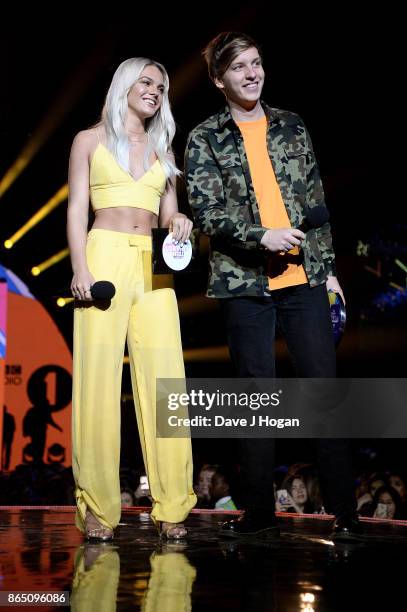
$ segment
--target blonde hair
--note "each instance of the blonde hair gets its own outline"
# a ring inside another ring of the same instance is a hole
[[[137,57],[128,59],[121,63],[114,74],[111,84],[107,93],[105,102],[102,112],[102,122],[106,131],[107,147],[113,155],[118,163],[125,171],[129,173],[129,146],[128,137],[125,130],[125,122],[128,110],[128,104],[127,97],[130,90],[142,73],[146,66],[156,66],[163,75],[164,89],[161,106],[154,116],[146,120],[145,126],[148,139],[144,159],[145,170],[148,170],[151,153],[155,153],[159,160],[168,180],[180,174],[172,159],[172,152],[171,145],[176,131],[175,122],[171,110],[168,96],[169,86],[169,80],[168,75],[163,65],[148,58]]]

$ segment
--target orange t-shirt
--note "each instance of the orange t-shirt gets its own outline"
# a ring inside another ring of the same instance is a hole
[[[267,117],[254,121],[237,123],[243,137],[254,189],[259,208],[262,226],[270,229],[292,227],[290,222],[281,194],[268,153],[266,136],[267,130]],[[268,258],[268,265],[269,289],[277,289],[307,283],[307,278],[299,256],[299,250],[297,246],[289,253],[282,254],[274,253],[270,254]]]

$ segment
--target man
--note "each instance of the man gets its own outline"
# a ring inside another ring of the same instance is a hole
[[[212,477],[209,487],[209,492],[211,501],[215,509],[227,511],[230,510],[236,510],[237,508],[232,498],[231,491],[231,486],[233,489],[234,479],[235,481],[233,471],[223,466],[218,466]]]
[[[313,207],[325,207],[323,189],[310,138],[301,118],[294,113],[267,106],[261,99],[265,75],[259,45],[244,33],[224,32],[209,43],[204,53],[211,79],[226,98],[226,107],[196,127],[189,135],[185,158],[188,195],[197,225],[211,240],[210,272],[207,296],[219,298],[226,324],[230,351],[238,376],[271,378],[275,376],[274,339],[277,320],[284,334],[298,377],[330,378],[336,376],[336,360],[327,289],[343,294],[335,273],[335,259],[329,222],[305,234],[298,228]],[[223,524],[222,531],[226,536],[274,535],[279,532],[275,517],[272,474],[274,450],[273,439],[240,440],[242,488],[245,492],[245,517]],[[316,442],[321,481],[327,508],[337,516],[333,535],[338,538],[357,537],[362,531],[357,519],[351,472],[349,441],[320,439]]]

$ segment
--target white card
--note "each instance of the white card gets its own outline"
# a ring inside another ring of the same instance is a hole
[[[169,233],[162,245],[162,252],[164,261],[172,270],[177,271],[185,269],[191,261],[192,255],[192,246],[189,239],[185,242],[179,242],[176,245],[173,241],[173,234]]]

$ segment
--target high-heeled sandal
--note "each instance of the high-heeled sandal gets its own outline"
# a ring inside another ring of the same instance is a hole
[[[164,538],[174,541],[185,540],[187,536],[187,530],[183,523],[172,523],[165,521],[157,521],[156,525],[160,538]]]
[[[91,542],[104,542],[113,540],[113,531],[107,527],[100,524],[91,512],[87,511],[85,519],[85,531],[86,539]],[[88,522],[89,518],[94,521],[94,524],[97,523],[98,527],[91,527]]]

